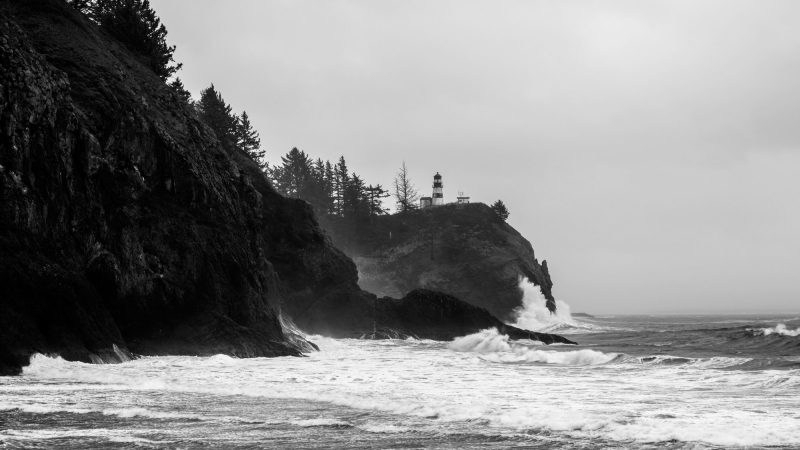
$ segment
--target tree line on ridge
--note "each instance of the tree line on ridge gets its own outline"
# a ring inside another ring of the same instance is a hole
[[[169,46],[166,40],[167,30],[147,0],[65,0],[69,4],[123,44],[169,85],[178,99],[191,107],[200,119],[214,132],[223,148],[230,152],[238,151],[244,153],[256,162],[278,191],[285,196],[305,200],[311,205],[318,216],[360,222],[374,216],[387,214],[389,209],[384,207],[383,199],[393,195],[397,212],[406,212],[418,208],[419,195],[410,178],[404,161],[394,178],[391,193],[380,184],[368,183],[356,173],[350,171],[343,155],[334,163],[313,158],[295,147],[281,157],[279,164],[269,165],[258,133],[253,126],[246,111],[236,114],[213,84],[201,91],[199,100],[195,101],[180,79],[175,75],[183,65],[174,61],[175,46]],[[491,207],[501,219],[506,220],[509,213],[502,201],[498,200]]]

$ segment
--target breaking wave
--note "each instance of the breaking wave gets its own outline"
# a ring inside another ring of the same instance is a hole
[[[18,411],[23,413],[38,414],[68,413],[75,414],[93,414],[98,413],[107,416],[115,416],[121,418],[135,418],[133,417],[167,420],[171,419],[180,420],[198,421],[202,419],[202,416],[194,414],[185,414],[173,412],[169,412],[157,411],[139,407],[119,408],[107,408],[97,409],[49,405],[41,404],[7,403],[0,403],[0,411]]]
[[[457,338],[449,345],[449,349],[461,352],[492,353],[495,352],[510,352],[512,348],[507,335],[500,334],[496,328],[491,328],[469,335]]]
[[[670,366],[677,365],[701,369],[716,369],[739,368],[753,360],[752,358],[730,357],[719,356],[704,358],[694,358],[678,357],[667,355],[654,355],[635,358],[635,360],[642,364]]]
[[[547,300],[541,291],[540,287],[531,282],[526,277],[519,277],[518,286],[523,295],[522,304],[513,311],[514,319],[513,326],[531,331],[566,334],[594,332],[610,330],[610,328],[599,326],[594,324],[576,320],[572,317],[570,307],[566,302],[556,299],[556,313],[550,312],[546,305]]]
[[[633,356],[622,353],[607,353],[589,349],[563,351],[537,349],[537,344],[523,341],[513,341],[506,335],[499,333],[497,329],[492,328],[454,339],[447,347],[451,350],[464,353],[475,353],[480,360],[499,363],[536,363],[569,366],[585,366],[604,365],[609,363],[626,365],[677,366],[689,367],[697,369],[764,369],[766,364],[775,369],[782,367],[791,368],[798,367],[799,363],[795,361],[778,361],[739,357],[718,356],[701,358],[683,357],[668,355]]]
[[[280,314],[278,318],[286,339],[291,346],[304,353],[307,353],[319,350],[318,346],[312,342],[308,340],[306,334],[296,326],[294,322],[287,316]]]
[[[313,427],[336,428],[351,428],[354,426],[347,422],[337,419],[317,418],[315,419],[310,419],[296,420],[290,421],[290,424],[297,426],[304,427]]]
[[[458,338],[449,344],[449,348],[453,351],[478,353],[480,358],[487,361],[502,363],[536,363],[566,365],[572,366],[577,365],[596,365],[608,363],[618,358],[621,354],[613,353],[608,354],[588,349],[569,351],[559,351],[541,350],[514,342],[510,342],[508,336],[499,333],[496,328],[492,328],[470,335]]]
[[[779,323],[773,328],[767,328],[761,329],[763,336],[768,336],[773,334],[791,337],[796,337],[800,336],[800,327],[794,330],[789,329],[785,324]]]
[[[185,439],[213,439],[221,426],[238,438],[241,428],[230,428],[230,423],[257,424],[253,429],[266,430],[256,438],[266,440],[275,425],[284,432],[302,428],[301,434],[325,437],[368,433],[367,442],[376,447],[389,447],[407,438],[406,433],[435,435],[446,429],[445,440],[465,431],[488,436],[531,436],[584,447],[635,447],[643,443],[669,447],[798,446],[800,430],[793,408],[800,383],[800,369],[757,371],[739,370],[757,362],[758,358],[719,356],[697,358],[685,355],[633,356],[622,352],[579,350],[560,351],[510,339],[492,328],[442,344],[434,342],[337,340],[313,336],[323,350],[304,358],[154,357],[147,357],[124,364],[100,366],[36,355],[22,377],[0,383],[0,411],[25,412],[42,416],[39,420],[97,421],[104,433],[88,436],[93,430],[0,430],[0,438],[23,446],[58,438],[89,445],[127,436],[173,446],[197,442]],[[155,423],[171,432],[130,434],[131,425],[153,427]],[[59,418],[61,412],[95,415],[83,418]],[[774,336],[762,340],[791,339]]]

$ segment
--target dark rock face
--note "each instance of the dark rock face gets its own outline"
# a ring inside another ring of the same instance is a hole
[[[387,328],[399,330],[413,330],[412,334],[423,338],[445,340],[473,333],[478,330],[496,327],[501,334],[506,334],[512,339],[528,339],[541,341],[547,344],[557,343],[574,344],[576,343],[560,336],[544,333],[531,332],[505,324],[489,313],[486,309],[467,304],[447,294],[423,289],[418,289],[409,293],[402,300],[385,299],[381,302],[382,307],[378,309],[378,322],[383,324]]]
[[[449,295],[425,289],[416,289],[400,300],[387,297],[379,298],[370,293],[331,292],[315,299],[295,297],[292,302],[292,316],[296,318],[298,325],[305,330],[338,338],[353,338],[386,339],[412,337],[423,339],[449,340],[490,328],[494,328],[513,339],[527,339],[538,340],[548,344],[557,343],[574,344],[574,342],[557,335],[532,332],[504,324],[485,309],[469,304]]]
[[[354,337],[379,325],[423,337],[452,338],[497,323],[491,316],[451,297],[422,306],[422,298],[439,298],[429,292],[400,300],[380,299],[358,288],[356,265],[328,241],[307,203],[282,197],[273,190],[254,162],[241,154],[225,152],[215,137],[159,78],[122,47],[59,0],[26,0],[0,4],[0,374],[17,374],[33,352],[56,353],[70,360],[112,362],[132,354],[171,354],[257,356],[297,355],[314,347],[290,331],[281,313],[289,313],[304,331]]]
[[[240,356],[296,355],[308,347],[295,337],[287,337],[278,319],[281,304],[297,285],[310,295],[335,288],[357,292],[355,265],[325,239],[307,203],[281,197],[270,186],[254,163],[242,155],[225,153],[214,136],[162,81],[119,45],[59,0],[32,0],[0,5],[0,316],[0,372],[13,374],[32,352],[58,353],[67,358],[85,361],[119,359],[113,347],[141,354],[230,354]]]
[[[551,280],[546,261],[539,264],[530,243],[513,228],[497,217],[487,205],[476,203],[465,205],[449,205],[389,216],[376,217],[372,224],[354,232],[338,223],[322,222],[335,244],[353,258],[359,269],[360,287],[380,295],[399,297],[414,289],[423,288],[444,292],[474,305],[482,307],[501,319],[511,319],[512,310],[521,305],[522,294],[518,288],[518,279],[522,275],[540,287],[548,302],[548,309],[555,310]]]

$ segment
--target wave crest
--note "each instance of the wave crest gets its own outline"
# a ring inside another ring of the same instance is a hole
[[[606,364],[621,356],[616,353],[605,353],[588,349],[569,351],[557,351],[541,350],[509,341],[509,337],[499,333],[495,327],[477,333],[457,338],[447,346],[453,351],[478,353],[480,358],[487,361],[501,363],[538,363],[564,365],[593,365]]]
[[[509,336],[500,334],[496,328],[491,328],[469,335],[457,338],[449,345],[450,349],[461,352],[491,353],[494,352],[506,352],[511,351],[511,344],[509,344]]]
[[[546,306],[547,301],[540,288],[525,277],[520,277],[518,281],[518,287],[523,294],[522,305],[513,310],[514,321],[513,326],[533,331],[552,333],[556,332],[562,334],[594,332],[608,330],[609,328],[575,320],[572,316],[570,306],[562,300],[556,300],[556,312],[552,314]]]
[[[763,336],[768,336],[774,334],[791,337],[796,337],[800,336],[800,327],[794,330],[789,329],[785,324],[779,323],[773,328],[767,328],[761,329]]]

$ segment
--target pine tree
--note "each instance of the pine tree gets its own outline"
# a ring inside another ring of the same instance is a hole
[[[70,0],[71,5],[85,14],[103,29],[122,43],[131,51],[141,57],[145,63],[159,76],[164,80],[168,79],[183,66],[179,63],[175,64],[174,57],[175,46],[169,46],[166,41],[167,31],[154,11],[150,6],[149,0]]]
[[[328,209],[326,214],[333,215],[336,213],[335,194],[335,176],[333,166],[330,161],[326,161],[324,171],[324,187],[328,198],[327,202]]]
[[[180,78],[177,78],[168,84],[173,90],[180,100],[185,103],[191,105],[193,104],[191,93],[186,89]]]
[[[328,201],[329,197],[325,190],[324,175],[324,164],[321,159],[311,162],[309,158],[308,163],[308,174],[303,185],[300,190],[299,198],[308,202],[312,207],[318,216],[323,216],[328,214]]]
[[[236,147],[245,153],[251,158],[258,163],[259,167],[263,170],[266,166],[265,151],[260,148],[261,144],[259,133],[253,129],[245,110],[236,122],[235,131]]]
[[[405,162],[403,162],[394,180],[394,194],[398,211],[399,212],[404,212],[416,209],[419,197],[415,187],[411,181],[408,172]]]
[[[336,164],[318,158],[313,161],[304,151],[294,148],[281,158],[281,164],[268,167],[266,172],[276,190],[283,195],[307,201],[313,208],[318,217],[337,217],[343,219],[347,226],[358,226],[373,216],[387,213],[387,209],[383,207],[382,200],[390,195],[381,185],[369,185],[356,173],[348,174],[348,167],[343,155]]]
[[[225,150],[230,152],[234,151],[236,147],[236,134],[237,118],[232,112],[232,108],[224,100],[220,92],[216,90],[213,84],[201,92],[200,100],[196,104],[197,109],[200,117],[214,132]]]
[[[354,172],[348,182],[345,188],[343,196],[343,217],[354,222],[362,220],[370,215],[369,201],[366,192],[366,186],[362,179]]]
[[[307,191],[306,186],[310,175],[311,161],[306,154],[295,147],[291,150],[285,156],[281,157],[282,165],[279,175],[278,183],[284,195],[295,198],[302,198]]]
[[[308,201],[312,204],[318,216],[326,216],[330,213],[331,191],[328,180],[326,180],[326,164],[319,158],[312,164],[311,177],[311,184],[308,189]]]
[[[315,180],[321,184],[324,184],[325,167],[324,163],[321,158],[317,158],[313,163],[312,170],[312,175]]]
[[[268,178],[271,182],[276,191],[280,193],[285,196],[286,194],[285,190],[280,181],[283,179],[283,167],[279,165],[274,165],[266,167],[265,172]]]
[[[334,205],[335,214],[339,216],[344,216],[344,198],[345,192],[350,181],[346,162],[343,156],[340,156],[339,162],[334,166],[333,171],[334,178],[333,179]]]
[[[502,200],[498,200],[491,205],[492,209],[498,217],[504,221],[508,218],[510,214],[506,206]]]
[[[373,216],[378,215],[383,215],[388,213],[388,208],[384,208],[382,200],[390,196],[390,193],[384,189],[380,184],[374,185],[369,185],[366,189],[369,207],[369,215]]]

